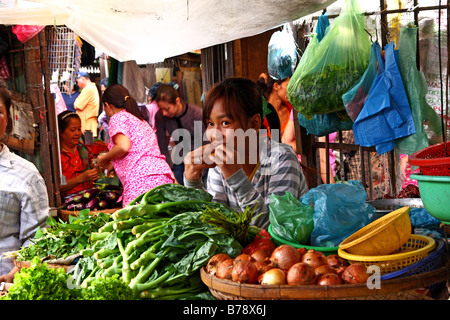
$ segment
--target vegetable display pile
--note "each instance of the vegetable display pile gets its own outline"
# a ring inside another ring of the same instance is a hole
[[[118,277],[112,277],[105,279],[97,279],[88,287],[84,288],[70,287],[70,276],[61,268],[50,268],[46,262],[41,262],[39,258],[35,257],[32,261],[30,268],[24,268],[14,277],[14,284],[9,290],[8,295],[0,298],[0,300],[98,300],[130,300],[134,298],[134,294],[130,288]]]
[[[212,257],[205,268],[206,272],[221,279],[226,279],[241,283],[268,285],[331,285],[365,283],[369,277],[365,266],[361,264],[357,263],[349,265],[348,261],[335,254],[326,256],[321,252],[311,249],[307,251],[305,248],[297,249],[289,245],[281,245],[277,247],[269,244],[266,240],[263,245],[253,247],[251,250],[245,250],[234,259],[224,253],[217,254]]]
[[[86,190],[83,190],[77,193],[69,195],[65,197],[64,202],[61,208],[65,210],[72,211],[79,211],[83,209],[89,209],[94,211],[101,210],[117,208],[122,207],[122,203],[118,201],[123,191],[122,188],[117,186],[104,184],[99,184],[94,187]]]
[[[111,215],[100,213],[94,216],[89,214],[90,210],[85,209],[79,212],[79,216],[69,216],[69,223],[58,221],[51,217],[47,221],[47,228],[38,228],[31,245],[14,253],[18,261],[30,261],[35,257],[43,258],[50,257],[55,259],[64,258],[77,254],[92,243],[90,236],[92,232],[95,232],[106,223],[112,220]]]
[[[219,252],[224,252],[231,256],[237,256],[242,249],[242,245],[223,228],[203,221],[206,217],[202,214],[211,210],[219,210],[230,221],[234,221],[234,212],[222,204],[210,202],[212,196],[204,191],[190,188],[175,184],[167,184],[155,188],[140,196],[124,208],[118,210],[111,215],[113,219],[91,235],[92,245],[81,251],[82,257],[72,271],[76,284],[82,287],[89,287],[95,279],[119,276],[139,298],[150,299],[172,299],[191,298],[207,292],[207,287],[201,282],[199,270],[214,255]]]

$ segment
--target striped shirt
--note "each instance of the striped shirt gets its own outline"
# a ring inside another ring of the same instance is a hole
[[[261,148],[260,155],[260,164],[251,181],[249,179],[242,168],[226,180],[217,166],[209,170],[207,185],[207,190],[213,197],[213,201],[221,202],[238,211],[243,211],[248,205],[252,208],[256,205],[255,215],[261,215],[252,222],[258,227],[267,229],[269,222],[269,203],[271,194],[282,196],[288,191],[298,199],[309,191],[301,166],[295,153],[292,148],[288,145],[270,140],[267,143],[267,148]],[[190,181],[184,178],[185,186],[199,188],[203,187],[202,181]]]
[[[8,273],[14,266],[11,260],[4,257],[3,252],[13,251],[18,250],[29,243],[29,239],[33,239],[38,226],[44,226],[49,216],[49,206],[47,190],[44,180],[34,165],[30,162],[10,152],[7,146],[3,145],[0,154],[0,275]]]

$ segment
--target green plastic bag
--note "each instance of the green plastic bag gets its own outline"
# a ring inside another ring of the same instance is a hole
[[[341,97],[363,74],[368,66],[371,43],[365,28],[364,17],[360,10],[356,0],[345,0],[341,13],[329,27],[320,43],[314,33],[288,85],[287,92],[289,100],[296,111],[302,114],[308,119],[317,114],[325,114],[333,112],[346,111]]]
[[[270,195],[269,211],[269,219],[273,233],[281,238],[293,243],[305,244],[309,242],[310,235],[314,227],[313,217],[314,209],[309,205],[302,204],[300,200],[295,198],[290,192],[286,192],[284,196],[280,196],[273,194]]]
[[[417,27],[410,27],[406,28],[401,28],[399,46],[399,70],[403,81],[406,94],[410,104],[411,110],[415,125],[416,133],[396,140],[396,151],[400,153],[409,155],[415,152],[428,147],[429,143],[423,124],[425,122],[434,133],[438,136],[442,134],[442,130],[440,117],[426,101],[426,96],[428,89],[424,73],[418,70],[416,62],[416,57]]]

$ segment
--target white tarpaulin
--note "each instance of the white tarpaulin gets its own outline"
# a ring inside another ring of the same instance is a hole
[[[96,48],[121,61],[134,60],[138,63],[153,63],[162,61],[166,58],[218,44],[258,34],[325,8],[336,0],[161,0],[37,0],[31,1],[9,0],[0,0],[0,24],[11,25],[65,25]]]

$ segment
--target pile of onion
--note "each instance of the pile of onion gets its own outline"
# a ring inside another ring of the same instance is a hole
[[[206,267],[208,273],[213,274],[222,279],[228,279],[236,282],[253,284],[258,282],[262,285],[336,285],[349,283],[352,284],[366,282],[369,276],[365,266],[357,263],[349,265],[348,261],[335,254],[326,256],[321,252],[312,249],[308,250],[304,248],[298,249],[288,245],[281,245],[277,247],[264,245],[260,247],[255,247],[242,253],[233,259],[225,254],[217,254],[210,259]]]

